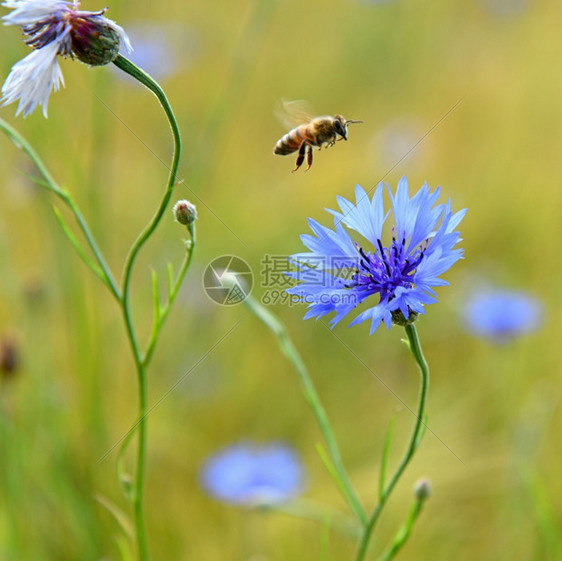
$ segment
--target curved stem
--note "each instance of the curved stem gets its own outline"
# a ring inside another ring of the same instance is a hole
[[[129,307],[129,297],[130,282],[133,266],[137,256],[143,246],[157,227],[169,203],[176,180],[181,152],[181,138],[178,125],[169,102],[162,88],[147,74],[120,54],[114,62],[116,66],[136,79],[153,92],[160,102],[165,112],[172,130],[174,142],[174,149],[167,186],[156,212],[135,241],[130,250],[125,261],[122,284],[123,300],[123,309],[128,332],[137,362],[142,363],[140,351],[132,325]]]
[[[136,79],[156,95],[166,114],[171,128],[174,141],[174,150],[167,185],[156,212],[135,241],[131,247],[125,261],[123,273],[122,288],[122,309],[128,337],[133,353],[137,371],[139,410],[137,461],[134,500],[134,508],[137,536],[137,542],[139,561],[148,561],[148,553],[144,531],[143,508],[143,486],[145,461],[147,388],[145,366],[133,326],[130,308],[129,296],[132,270],[137,256],[143,246],[150,237],[160,222],[169,203],[176,180],[181,151],[181,139],[178,125],[169,102],[162,88],[147,74],[120,54],[113,62],[116,66]]]
[[[410,462],[420,442],[420,434],[422,430],[429,378],[429,369],[421,348],[416,329],[413,323],[405,327],[410,350],[416,361],[421,375],[421,383],[418,406],[415,423],[408,447],[397,469],[381,495],[379,502],[375,508],[365,527],[359,546],[356,561],[362,561],[365,557],[369,541],[377,521],[387,501],[395,486]]]

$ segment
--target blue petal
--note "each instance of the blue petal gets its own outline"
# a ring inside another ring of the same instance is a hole
[[[301,240],[306,247],[315,253],[322,255],[338,255],[343,256],[347,255],[352,256],[356,253],[355,247],[346,231],[340,226],[334,231],[321,225],[313,219],[309,217],[308,223],[312,231],[317,237],[305,234],[301,235]]]
[[[404,238],[408,239],[412,224],[415,217],[409,213],[408,202],[409,204],[409,197],[408,186],[406,178],[403,177],[399,180],[396,193],[394,197],[387,184],[395,220],[395,224],[396,236],[399,241],[404,237]]]
[[[364,322],[362,321],[371,320],[370,336],[374,333],[383,320],[389,329],[392,316],[384,303],[380,303],[375,306],[368,309],[358,315],[349,325],[349,327]]]
[[[327,209],[327,211],[334,215],[334,223],[336,226],[341,223],[361,234],[366,239],[376,248],[377,240],[381,237],[384,218],[384,211],[382,199],[382,184],[379,184],[375,192],[371,201],[368,194],[357,184],[355,188],[356,203],[354,204],[339,195],[337,199],[341,212]]]

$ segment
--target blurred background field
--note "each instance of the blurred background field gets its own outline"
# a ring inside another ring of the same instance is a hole
[[[353,559],[354,542],[311,522],[223,505],[203,492],[197,477],[202,462],[219,448],[241,439],[286,441],[298,451],[307,472],[305,497],[346,510],[314,448],[321,437],[293,371],[269,334],[244,306],[218,307],[204,295],[201,278],[206,264],[219,255],[234,254],[248,261],[256,276],[255,297],[261,297],[260,272],[262,257],[298,252],[309,215],[327,226],[338,194],[351,199],[355,182],[369,189],[383,178],[392,186],[405,174],[413,191],[426,181],[452,199],[453,209],[469,208],[461,229],[466,258],[445,275],[451,286],[439,289],[439,301],[417,324],[432,374],[428,406],[430,431],[389,505],[377,531],[375,547],[386,544],[407,513],[413,482],[423,475],[432,481],[433,493],[400,560],[562,559],[562,510],[559,328],[562,267],[558,256],[562,210],[562,38],[558,0],[441,0],[333,1],[261,0],[157,3],[140,0],[134,3],[112,1],[108,15],[130,32],[134,47],[166,90],[180,124],[185,145],[176,196],[198,205],[198,243],[194,261],[148,372],[150,403],[155,404],[183,374],[190,373],[150,414],[146,498],[148,540],[153,559],[219,560]],[[26,178],[33,166],[4,136],[0,141],[0,339],[14,343],[19,356],[14,372],[4,374],[0,387],[0,560],[117,560],[120,528],[100,502],[105,497],[127,511],[115,478],[115,452],[99,461],[132,424],[136,414],[136,379],[121,320],[109,294],[81,263],[59,229],[51,209],[52,199]],[[15,106],[3,107],[0,113],[34,145],[57,180],[75,195],[117,274],[137,233],[150,217],[163,191],[171,149],[169,129],[152,95],[108,67],[89,69],[77,62],[61,62],[67,88],[50,97],[48,121],[38,112],[24,120],[14,118]],[[380,453],[390,417],[396,419],[391,461],[398,461],[414,417],[379,380],[414,408],[419,377],[396,328],[369,336],[367,325],[329,331],[323,321],[302,321],[303,308],[279,305],[272,308],[287,325],[310,370],[334,426],[352,479],[368,510],[375,501]],[[308,100],[319,114],[339,114],[366,121],[350,129],[349,141],[317,154],[311,171],[291,174],[295,158],[273,156],[274,143],[285,131],[275,119],[274,106],[280,98]],[[537,331],[501,343],[466,333],[460,316],[465,302],[487,285],[528,292],[544,303],[544,321]],[[169,216],[142,255],[135,273],[135,319],[149,330],[151,317],[150,269],[164,272],[167,261],[181,262],[184,232]],[[27,52],[17,29],[3,28],[0,77]],[[104,7],[87,1],[84,10]]]

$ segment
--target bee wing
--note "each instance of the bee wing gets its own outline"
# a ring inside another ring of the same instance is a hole
[[[304,100],[287,100],[283,98],[276,102],[274,111],[276,118],[283,127],[287,129],[292,129],[300,125],[310,122],[314,117],[312,113],[308,102]]]

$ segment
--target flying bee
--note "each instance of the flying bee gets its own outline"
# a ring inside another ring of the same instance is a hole
[[[328,147],[334,145],[336,141],[342,140],[347,140],[347,128],[349,124],[364,122],[357,120],[347,120],[342,115],[324,116],[308,119],[308,123],[302,124],[292,129],[277,141],[274,150],[274,154],[283,155],[287,155],[298,151],[295,171],[303,164],[306,153],[308,166],[307,171],[311,167],[313,160],[313,147],[317,147],[320,149],[324,146]],[[293,111],[289,104],[301,103],[303,102],[283,102],[283,111]],[[301,112],[300,118],[305,117]]]

